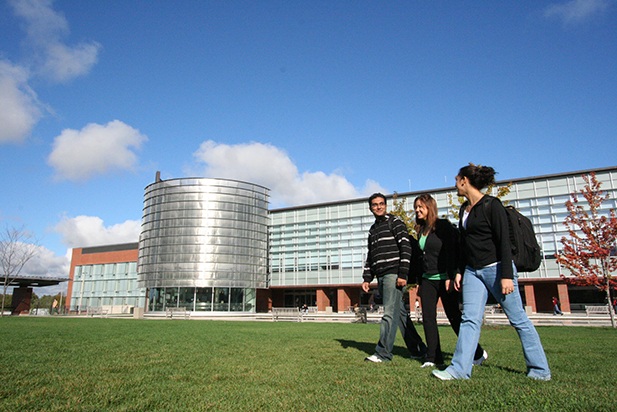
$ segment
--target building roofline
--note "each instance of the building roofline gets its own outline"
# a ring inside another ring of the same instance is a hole
[[[240,180],[236,179],[223,178],[215,177],[183,177],[179,178],[174,178],[163,180],[159,180],[151,183],[147,185],[144,189],[145,190],[151,186],[157,184],[182,180],[192,180],[190,179],[199,180],[215,180],[226,181],[245,184],[253,186],[262,188],[269,192],[272,190],[269,188],[259,184],[247,181]]]
[[[137,250],[139,245],[137,241],[132,243],[114,244],[109,245],[105,245],[90,247],[81,248],[81,255],[88,254],[103,253],[110,252],[114,252],[132,250]]]
[[[613,167],[608,167],[582,170],[576,171],[551,174],[519,178],[496,181],[496,185],[501,185],[509,183],[517,183],[531,180],[548,179],[577,175],[581,175],[596,172],[617,171],[617,166],[611,166]],[[346,203],[354,202],[367,201],[369,196],[359,198],[343,200],[296,206],[284,207],[285,208],[270,209],[269,212],[278,212],[308,208],[329,206]],[[455,186],[441,188],[407,192],[395,193],[399,196],[409,196],[418,195],[426,193],[434,193],[445,192],[455,190]],[[386,198],[392,198],[395,194],[387,194]]]

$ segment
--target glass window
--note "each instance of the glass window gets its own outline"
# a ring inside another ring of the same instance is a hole
[[[245,301],[244,310],[248,312],[250,312],[255,311],[256,299],[256,290],[254,289],[245,289]]]
[[[179,308],[186,308],[191,311],[193,311],[194,305],[193,306],[194,300],[194,296],[195,288],[180,288],[179,293]]]
[[[196,299],[195,310],[198,311],[212,311],[212,288],[208,287],[209,288],[196,288],[196,296],[195,301]]]
[[[229,288],[214,288],[214,311],[229,311]]]
[[[164,299],[163,301],[164,293],[164,288],[152,288],[149,292],[149,310],[154,311],[162,311],[164,308]]]
[[[177,307],[178,297],[178,288],[172,287],[174,288],[166,288],[165,291],[165,308],[169,307],[173,307],[173,308]]]
[[[122,293],[124,293],[128,291],[128,280],[126,279],[119,279],[118,282],[118,291]]]
[[[232,288],[231,291],[230,307],[230,311],[243,311],[244,290],[239,288]]]
[[[128,273],[130,274],[137,275],[137,262],[129,262],[128,265]]]
[[[126,274],[128,265],[127,263],[117,263],[116,266],[116,274]]]

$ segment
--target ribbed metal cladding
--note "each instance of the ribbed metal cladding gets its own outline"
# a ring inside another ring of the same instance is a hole
[[[267,288],[267,260],[268,188],[241,181],[207,178],[183,178],[156,182],[146,187],[141,235],[139,245],[138,272],[138,286],[150,288],[159,287],[212,287]]]

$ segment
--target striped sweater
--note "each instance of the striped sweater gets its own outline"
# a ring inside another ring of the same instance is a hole
[[[364,282],[371,282],[375,277],[379,277],[388,274],[398,274],[398,277],[406,280],[408,276],[412,250],[406,226],[403,221],[387,213],[384,217],[377,218],[375,222],[370,228],[368,238],[368,253],[364,268],[363,276]],[[387,222],[390,218],[390,224]]]

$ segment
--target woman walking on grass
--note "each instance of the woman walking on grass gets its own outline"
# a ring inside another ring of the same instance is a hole
[[[459,227],[461,234],[462,260],[465,265],[464,277],[457,274],[454,287],[459,291],[462,286],[463,306],[463,314],[456,349],[450,366],[445,370],[433,370],[432,374],[441,380],[468,379],[471,375],[474,355],[479,339],[484,310],[489,291],[502,307],[510,323],[516,330],[520,338],[527,367],[527,376],[538,380],[550,380],[551,374],[546,357],[538,333],[524,311],[518,287],[518,276],[513,262],[509,236],[509,227],[505,209],[498,199],[482,193],[482,189],[495,183],[495,170],[490,167],[470,165],[461,168],[456,178],[456,186],[459,196],[463,196],[468,200],[461,206]]]
[[[446,219],[438,219],[437,203],[429,194],[423,194],[415,199],[414,206],[416,217],[416,230],[420,247],[423,252],[423,272],[418,293],[422,301],[422,312],[425,335],[428,349],[426,358],[422,367],[430,367],[444,364],[443,355],[441,350],[436,311],[438,301],[440,297],[447,317],[454,332],[458,335],[460,327],[462,314],[459,308],[459,294],[454,288],[454,280],[457,272],[458,256],[458,233],[455,227]],[[479,365],[489,356],[478,343],[472,364]]]

